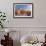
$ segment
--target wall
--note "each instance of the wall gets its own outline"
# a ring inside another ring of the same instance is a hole
[[[6,11],[7,19],[10,21],[6,23],[5,26],[8,27],[46,27],[46,20],[45,22],[46,18],[46,8],[45,3],[46,5],[46,0],[0,0],[0,10],[4,11],[5,13]],[[33,3],[33,14],[34,18],[13,18],[13,3],[19,3],[17,2],[22,3],[24,2],[25,3],[29,2],[27,3]]]
[[[0,10],[3,10],[1,11],[6,12],[7,18],[9,21],[10,22],[5,22],[5,26],[9,28],[7,29],[11,28],[10,29],[14,29],[15,32],[16,31],[21,31],[20,34],[20,38],[22,34],[23,35],[26,33],[27,34],[29,30],[29,33],[32,31],[46,31],[46,8],[45,3],[46,5],[46,0],[0,0]],[[17,2],[21,2],[24,3],[22,2],[27,3],[28,2],[29,3],[33,3],[33,17],[35,18],[13,18],[13,3],[19,3]],[[43,32],[45,33],[46,33],[46,32]],[[14,28],[12,28],[12,27],[13,27]],[[24,32],[23,33],[23,31],[24,31]],[[25,31],[26,31],[26,32],[25,33]],[[18,46],[18,45],[17,44],[17,46]],[[13,31],[13,30],[12,30],[12,31]]]

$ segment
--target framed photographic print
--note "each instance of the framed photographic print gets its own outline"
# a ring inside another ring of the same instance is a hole
[[[13,3],[13,17],[32,17],[32,13],[33,9],[32,3]]]

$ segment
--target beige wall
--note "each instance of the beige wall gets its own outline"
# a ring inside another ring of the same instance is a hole
[[[46,0],[0,0],[0,10],[3,10],[1,11],[6,12],[7,18],[9,21],[10,22],[6,22],[5,25],[5,26],[9,28],[9,26],[11,30],[12,29],[13,32],[13,30],[16,31],[22,31],[20,33],[20,37],[23,36],[23,35],[28,33],[29,32],[30,33],[32,31],[38,31],[38,32],[41,31],[45,31],[44,33],[46,33],[46,5]],[[13,3],[19,3],[17,2],[21,3],[25,2],[23,3],[33,3],[33,14],[34,18],[13,18]],[[16,37],[19,38],[17,36],[19,35],[16,34]],[[11,28],[12,26],[13,28]],[[17,39],[17,40],[18,40],[19,39]],[[18,46],[18,45],[17,44],[17,46]],[[36,32],[36,33],[37,33],[37,32]]]
[[[0,10],[4,11],[5,12],[6,12],[7,17],[9,21],[10,22],[6,22],[8,23],[4,26],[9,27],[46,27],[46,7],[45,3],[46,5],[46,0],[0,0]],[[23,3],[30,3],[28,2],[33,3],[33,14],[34,18],[13,18],[13,3],[19,3],[17,2],[21,3],[25,2]]]

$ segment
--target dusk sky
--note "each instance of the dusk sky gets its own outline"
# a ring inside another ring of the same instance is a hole
[[[32,5],[15,5],[17,6],[14,8],[19,9],[21,8],[22,9],[32,9]]]

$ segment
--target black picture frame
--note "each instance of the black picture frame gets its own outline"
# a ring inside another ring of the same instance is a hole
[[[19,18],[17,17],[21,18],[19,17],[26,17],[24,18],[31,17],[32,19],[33,15],[33,3],[13,3],[13,18]],[[20,11],[21,11],[21,12],[20,13]]]

